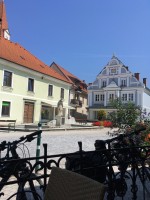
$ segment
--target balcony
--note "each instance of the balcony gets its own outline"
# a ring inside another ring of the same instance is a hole
[[[71,106],[78,107],[82,107],[82,101],[77,99],[71,99],[71,102],[69,102],[73,105]]]

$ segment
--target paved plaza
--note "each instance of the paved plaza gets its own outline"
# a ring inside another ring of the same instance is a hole
[[[48,145],[48,155],[58,154],[63,153],[69,153],[73,152],[78,151],[78,141],[82,141],[83,146],[83,150],[90,151],[90,150],[94,150],[94,144],[95,140],[100,139],[104,140],[110,138],[107,133],[110,131],[110,128],[104,128],[100,129],[94,129],[86,130],[88,129],[78,130],[55,131],[57,130],[51,131],[43,131],[41,135],[41,148],[40,155],[43,155],[43,143],[47,143]],[[9,132],[5,131],[1,131],[0,134],[0,143],[4,140],[9,141],[18,140],[19,138],[28,134],[30,134],[30,132],[21,132],[15,131],[17,132],[11,131]],[[31,142],[26,143],[27,146],[29,150],[30,154],[31,157],[36,155],[36,147],[37,141],[36,139]]]
[[[78,143],[78,141],[82,141],[83,145],[83,150],[90,151],[90,150],[94,150],[94,144],[95,140],[99,139],[103,139],[104,140],[110,138],[107,134],[110,129],[108,128],[102,128],[104,129],[89,130],[85,129],[81,130],[76,130],[56,131],[57,130],[51,131],[43,131],[41,135],[41,146],[40,155],[42,156],[44,151],[43,150],[43,143],[47,143],[48,145],[48,155],[58,154],[75,152],[79,150]],[[15,131],[17,132],[12,131],[8,132],[9,131],[0,131],[0,143],[5,140],[8,141],[12,141],[17,140],[21,137],[29,134],[33,132],[33,131],[29,132]],[[2,191],[6,194],[0,198],[1,200],[5,200],[12,194],[17,190],[17,185],[9,185],[11,186],[6,186],[4,190]],[[31,142],[27,142],[26,144],[28,148],[30,153],[30,157],[36,157],[37,139],[36,139]],[[27,158],[28,156],[28,152],[26,148],[25,147],[26,153]],[[21,150],[19,153],[22,158],[23,156]],[[2,157],[4,154],[4,152],[2,152]]]
[[[42,157],[43,153],[43,143],[47,143],[48,145],[48,155],[58,154],[75,152],[79,150],[78,143],[78,141],[81,141],[83,145],[83,150],[87,151],[94,150],[95,150],[94,144],[96,140],[101,139],[99,140],[104,140],[112,138],[108,135],[108,131],[113,131],[109,129],[111,128],[101,128],[103,129],[98,129],[92,130],[94,129],[88,130],[76,130],[56,131],[44,131],[43,129],[41,140],[41,150],[40,154]],[[0,143],[4,140],[8,141],[19,140],[17,139],[28,134],[30,134],[30,132],[21,132],[15,131],[17,132],[9,131],[11,132],[4,131],[0,131]],[[37,140],[35,139],[30,143],[26,143],[30,153],[30,157],[34,157],[36,156],[36,152]],[[5,191],[5,196],[0,198],[2,200],[6,200],[10,194],[10,190],[12,192],[16,190],[17,187],[14,185],[15,186],[9,185],[11,186],[7,186],[7,188]],[[138,184],[139,188],[138,193],[138,199],[143,199],[142,194],[142,187],[140,187],[141,183],[139,182]],[[125,199],[126,200],[130,200],[132,196],[128,195],[127,195]],[[148,194],[146,194],[146,195],[146,200],[150,199]],[[115,200],[120,199],[119,197],[116,197]],[[21,156],[21,151],[20,154]]]

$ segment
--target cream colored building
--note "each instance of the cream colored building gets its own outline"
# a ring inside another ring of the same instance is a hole
[[[60,100],[63,100],[63,118],[67,117],[70,108],[69,103],[69,92],[71,85],[69,80],[65,77],[61,75],[51,68],[45,64],[20,45],[11,41],[10,40],[4,2],[2,0],[0,3],[0,120],[16,120],[17,124],[26,123],[37,123],[40,121],[50,121],[56,118],[57,112],[57,105]]]

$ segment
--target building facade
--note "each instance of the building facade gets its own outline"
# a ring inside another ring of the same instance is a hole
[[[68,100],[69,98],[69,92],[71,85],[70,81],[66,77],[61,75],[41,61],[20,45],[11,41],[10,42],[10,38],[6,16],[6,13],[4,1],[0,0],[0,120],[16,120],[17,124],[28,123],[37,123],[40,121],[49,121],[53,120],[57,115],[57,111],[58,103],[61,99],[63,102],[63,116],[64,118],[68,116],[69,109],[70,109]]]
[[[147,87],[146,78],[143,78],[143,81],[140,81],[140,74],[138,73],[132,73],[127,66],[124,65],[117,57],[113,55],[111,59],[108,63],[97,76],[95,81],[88,86],[88,118],[89,120],[93,120],[97,119],[97,112],[100,110],[105,110],[107,114],[108,113],[114,110],[111,106],[110,104],[111,100],[118,98],[119,98],[125,103],[130,102],[128,101],[133,102],[136,106],[140,106],[144,114],[148,116],[150,112],[150,89]]]
[[[87,119],[87,84],[85,83],[86,82],[79,79],[79,78],[72,74],[68,71],[59,65],[54,62],[49,66],[61,75],[65,76],[70,83],[71,85],[69,92],[69,104],[72,108],[69,110],[69,114],[70,116],[75,118],[76,120],[77,121],[81,119]]]

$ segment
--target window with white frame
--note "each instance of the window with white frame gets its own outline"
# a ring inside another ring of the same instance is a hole
[[[109,100],[113,100],[114,98],[114,94],[109,94]]]
[[[28,91],[33,92],[34,90],[34,79],[30,78],[28,80]]]
[[[127,101],[127,94],[122,94],[122,101]]]
[[[49,85],[48,88],[48,96],[53,96],[53,85]]]
[[[133,101],[133,93],[129,93],[128,96],[129,101]]]
[[[99,102],[100,100],[100,96],[101,95],[97,94],[95,96],[95,102]]]
[[[3,86],[12,87],[12,72],[8,71],[5,70],[4,72],[3,85]]]
[[[10,115],[10,104],[11,106],[10,102],[6,101],[2,101],[2,105],[1,116],[5,117],[9,117]]]
[[[63,99],[64,99],[64,88],[61,88],[60,98]]]
[[[101,94],[100,99],[102,101],[104,101],[104,94]]]
[[[106,80],[103,80],[102,83],[102,87],[106,87],[107,83]]]
[[[121,86],[126,86],[127,85],[126,80],[127,79],[122,79],[121,82]]]
[[[118,68],[114,67],[116,68],[112,67],[114,68],[110,68],[109,70],[109,74],[114,75],[114,74],[118,74]]]

